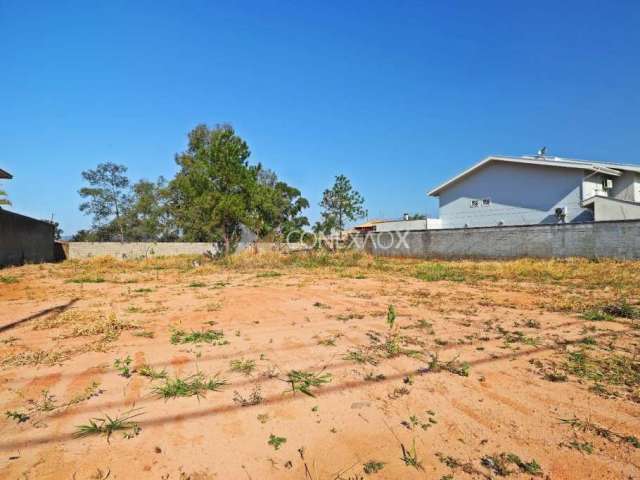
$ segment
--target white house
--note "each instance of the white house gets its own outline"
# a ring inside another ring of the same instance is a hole
[[[457,228],[506,225],[521,225],[632,219],[640,219],[640,165],[633,165],[570,159],[539,155],[518,157],[502,156],[490,156],[431,190],[428,195],[438,197],[441,228]]]

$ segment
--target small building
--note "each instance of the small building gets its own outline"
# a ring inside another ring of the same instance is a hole
[[[640,165],[633,165],[570,159],[538,155],[517,157],[505,156],[490,156],[481,161],[430,191],[428,195],[438,197],[441,228],[454,228],[564,223],[632,219],[640,219]]]
[[[353,229],[356,233],[364,233],[376,231],[376,226],[377,224],[385,222],[385,220],[381,220],[375,219],[377,220],[370,220],[358,225],[354,226]]]
[[[0,207],[0,267],[11,265],[20,265],[27,263],[49,262],[55,259],[54,225],[50,222],[35,219],[8,211]],[[13,179],[12,175],[0,168],[0,179]]]
[[[405,231],[411,231],[431,229],[435,229],[440,228],[440,220],[438,219],[427,218],[419,219],[409,219],[407,214],[403,219],[379,220],[374,220],[363,223],[354,227],[355,233],[380,232]]]

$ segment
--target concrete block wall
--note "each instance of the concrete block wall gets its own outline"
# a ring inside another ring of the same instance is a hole
[[[160,256],[187,255],[200,255],[207,252],[216,253],[216,247],[213,243],[193,242],[127,242],[123,243],[117,242],[68,242],[65,249],[67,259],[82,259],[100,256],[109,256],[121,259],[130,259]]]
[[[607,257],[623,259],[640,259],[640,220],[597,222],[570,224],[541,225],[432,230],[405,232],[375,232],[359,235],[355,242],[357,246],[375,255],[388,256],[426,258],[508,258],[531,257],[545,258],[568,257],[583,257],[592,258]]]
[[[201,255],[209,252],[214,253],[218,250],[213,243],[199,242],[127,242],[123,243],[117,242],[61,242],[65,259],[83,259],[101,256],[109,256],[120,259],[132,259],[159,256],[192,255]],[[302,249],[306,246],[299,244],[291,244],[287,245],[262,242],[240,243],[235,251],[251,249],[256,252],[278,251],[286,248],[290,250]]]
[[[26,263],[50,262],[54,260],[54,227],[51,223],[35,219],[12,212],[0,208],[0,266],[19,265]]]

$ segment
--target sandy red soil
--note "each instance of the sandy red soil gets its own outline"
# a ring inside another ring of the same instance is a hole
[[[179,272],[171,271],[131,273],[132,282],[70,283],[58,266],[28,266],[0,271],[20,279],[15,283],[0,284],[0,355],[5,362],[0,369],[0,478],[44,478],[263,479],[267,478],[326,479],[498,478],[480,459],[505,452],[539,463],[545,479],[640,479],[640,448],[562,423],[560,419],[588,419],[624,436],[640,434],[640,404],[624,395],[608,399],[589,391],[590,383],[571,376],[564,382],[546,381],[531,360],[559,361],[558,340],[579,340],[587,329],[598,342],[616,341],[614,348],[638,348],[638,331],[623,322],[588,322],[574,314],[548,312],[538,306],[540,293],[534,286],[501,282],[428,282],[405,276],[366,271],[363,279],[328,271],[281,270],[282,275],[269,277],[246,271]],[[114,360],[131,356],[134,369],[145,363],[179,377],[201,372],[226,378],[228,385],[201,398],[160,399],[152,389],[163,382],[135,374],[125,379],[113,366]],[[139,329],[123,331],[117,339],[94,351],[95,336],[67,337],[69,327],[42,328],[47,322],[69,311],[102,311],[139,325]],[[422,356],[378,356],[378,365],[357,363],[344,357],[351,349],[372,349],[371,335],[387,336],[386,313],[390,304],[396,306],[398,333],[406,337],[406,347],[420,351]],[[116,431],[107,442],[106,436],[73,437],[77,427],[93,417],[120,414],[138,407],[140,432],[128,439]],[[223,329],[228,345],[174,345],[170,341],[171,329]],[[291,369],[331,373],[331,382],[313,390],[315,397],[291,392],[285,376]],[[66,352],[58,363],[16,366],[7,361],[24,351]],[[429,359],[437,352],[439,361],[469,362],[468,377],[445,371],[428,371]],[[537,345],[506,344],[498,327],[540,339]],[[258,367],[249,375],[230,371],[230,360],[253,359]],[[234,402],[234,391],[247,397],[257,385],[264,400],[251,407]],[[38,400],[46,389],[58,406],[49,411],[37,411],[28,400]],[[423,470],[404,465],[401,448],[414,446]],[[94,382],[100,382],[97,396],[62,407]],[[372,459],[384,463],[384,469],[366,476],[362,465]],[[30,412],[30,419],[21,423],[4,416],[5,411]],[[572,441],[593,444],[592,454],[566,446]],[[534,478],[511,463],[509,478]],[[271,434],[287,439],[277,451],[268,441]],[[421,319],[430,323],[433,328],[411,328]],[[368,373],[385,375],[381,381],[366,380]],[[133,335],[142,330],[154,333],[153,339]],[[524,326],[530,318],[540,323],[539,329]],[[317,343],[333,337],[335,346]],[[443,460],[447,456],[457,460],[459,465]]]

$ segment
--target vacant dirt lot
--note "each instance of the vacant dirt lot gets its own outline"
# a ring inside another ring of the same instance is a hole
[[[640,263],[603,261],[429,262],[375,259],[357,254],[315,255],[296,257],[244,256],[216,264],[181,258],[123,262],[105,259],[0,269],[0,478],[306,479],[451,479],[480,478],[623,479],[640,478],[640,331],[637,318],[640,287]]]

